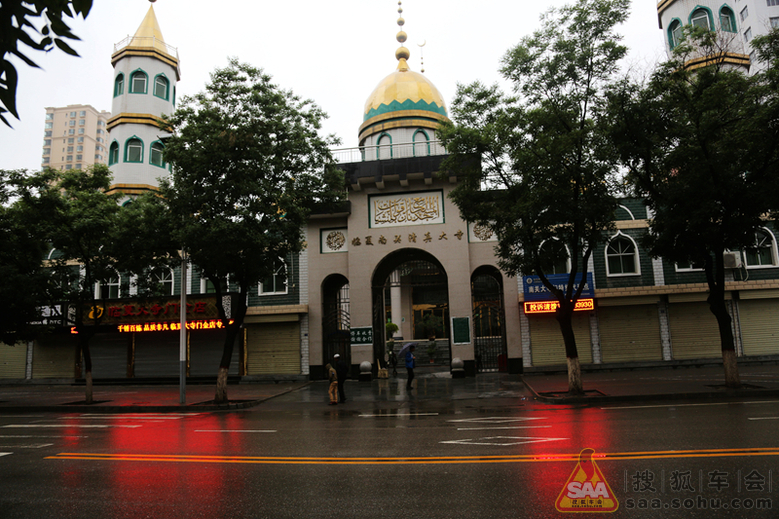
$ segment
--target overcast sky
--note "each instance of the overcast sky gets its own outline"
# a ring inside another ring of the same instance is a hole
[[[252,0],[160,0],[153,4],[165,41],[179,50],[181,79],[177,87],[177,98],[201,91],[214,68],[226,66],[228,56],[264,69],[279,86],[318,103],[329,115],[323,132],[336,134],[342,141],[342,147],[355,147],[365,101],[381,80],[396,69],[397,0],[294,0],[275,2]],[[43,68],[37,71],[17,62],[20,75],[17,103],[21,121],[12,120],[13,130],[0,124],[0,168],[38,170],[41,162],[45,107],[59,107],[71,104],[89,104],[100,110],[111,110],[113,71],[110,60],[114,44],[135,33],[149,8],[148,0],[96,0],[87,21],[76,20],[71,26],[82,41],[71,44],[82,57],[76,59],[56,50],[46,54],[29,50],[27,54]],[[420,72],[420,54],[424,57],[425,75],[436,85],[449,106],[459,82],[465,84],[478,80],[490,85],[499,80],[498,68],[504,52],[539,27],[539,15],[549,7],[565,5],[567,0],[530,1],[526,0],[403,0],[411,70]],[[633,0],[630,20],[619,29],[630,52],[626,63],[643,71],[664,58],[662,30],[658,29],[656,0]]]

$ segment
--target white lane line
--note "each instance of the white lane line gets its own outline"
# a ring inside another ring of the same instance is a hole
[[[195,430],[195,432],[220,433],[276,433],[278,430]]]
[[[5,456],[12,454],[13,453],[7,452],[0,452],[0,457]]]
[[[488,437],[473,439],[467,439],[447,441],[442,441],[438,443],[447,444],[474,445],[508,446],[535,443],[568,440],[568,438],[545,438],[523,437],[496,436],[494,437]]]
[[[451,420],[447,420],[448,422],[457,423],[480,423],[495,424],[517,422],[546,419],[548,417],[481,417],[479,418],[474,418]]]
[[[751,417],[747,419],[749,420],[779,420],[779,416],[775,417]]]
[[[656,408],[679,407],[708,406],[729,405],[740,404],[744,405],[749,404],[774,404],[779,403],[779,400],[773,400],[769,401],[761,401],[739,402],[726,402],[706,403],[684,404],[668,404],[656,405],[634,406],[606,407],[601,407],[602,410],[613,410],[636,409]]]
[[[143,425],[98,425],[90,424],[86,425],[82,424],[10,424],[1,427],[4,428],[96,428],[100,429],[111,428],[139,428]]]
[[[362,417],[370,417],[391,418],[405,417],[428,416],[438,416],[440,413],[409,413],[405,414],[362,414],[357,416]]]
[[[145,413],[141,414],[81,414],[76,418],[95,419],[126,419],[149,420],[178,420],[187,417],[200,415],[202,413],[188,413],[166,414]],[[65,417],[59,419],[69,419]]]
[[[105,416],[101,417],[95,416],[90,416],[86,417],[82,416],[76,417],[59,417],[58,420],[113,420],[134,421],[157,422],[162,422],[166,420],[180,420],[180,417],[176,417],[167,419],[160,417],[138,417],[116,416]]]
[[[52,443],[47,443],[43,444],[39,444],[19,445],[0,445],[0,448],[25,448],[36,449],[50,446],[55,445]]]
[[[89,438],[85,435],[0,435],[0,438],[15,438],[17,439],[22,438],[26,439],[33,438],[55,438],[59,439],[68,438]]]
[[[537,426],[515,426],[493,427],[486,427],[464,428],[457,428],[458,431],[464,431],[487,430],[495,430],[518,429],[525,429],[548,428],[553,427],[549,425],[539,425]]]

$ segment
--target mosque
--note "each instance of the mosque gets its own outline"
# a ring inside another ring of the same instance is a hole
[[[565,370],[563,339],[553,315],[554,306],[534,276],[509,277],[500,271],[493,251],[497,241],[489,229],[464,220],[448,196],[459,180],[438,175],[445,151],[436,139],[435,129],[448,118],[445,100],[427,76],[410,69],[401,5],[395,69],[367,96],[357,147],[335,156],[349,184],[348,199],[337,213],[311,214],[305,233],[307,248],[297,256],[280,259],[275,275],[263,281],[249,297],[249,309],[229,374],[236,379],[319,379],[336,352],[348,360],[354,376],[386,362],[388,350],[415,341],[419,362],[445,374],[455,363],[466,376],[493,371]],[[707,287],[703,270],[651,257],[639,246],[650,216],[641,200],[623,199],[618,208],[615,235],[604,237],[603,249],[593,255],[588,266],[587,304],[575,313],[574,328],[583,368],[675,365],[722,361],[717,325],[706,304]],[[160,115],[175,110],[176,85],[181,77],[177,50],[165,43],[152,6],[134,36],[116,45],[112,57],[114,72],[109,164],[115,178],[112,190],[123,193],[126,199],[157,187],[156,180],[167,167],[158,124]],[[107,319],[92,344],[94,380],[179,376],[179,346],[173,311],[183,283],[178,268],[159,279],[170,288],[170,299],[146,308],[119,275],[99,288],[108,298]],[[728,305],[733,320],[739,358],[779,358],[779,263],[774,228],[768,225],[757,234],[754,250],[729,252]],[[224,333],[216,323],[214,292],[194,267],[188,270],[184,282],[196,324],[188,331],[187,372],[190,377],[215,377]],[[0,378],[80,378],[74,340],[65,333],[32,343],[24,352],[5,353]],[[569,266],[561,266],[553,280],[565,282]],[[398,326],[388,332],[388,321]]]

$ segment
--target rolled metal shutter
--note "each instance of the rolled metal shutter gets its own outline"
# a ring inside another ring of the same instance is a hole
[[[32,377],[35,379],[60,378],[73,379],[75,370],[76,340],[70,336],[59,335],[61,336],[50,336],[44,339],[40,339],[34,343],[33,352],[33,362]]]
[[[678,360],[704,358],[718,358],[722,356],[718,324],[707,303],[699,302],[695,303],[678,303],[669,305],[669,321],[672,350],[672,358]]]
[[[656,305],[638,305],[619,307],[599,307],[598,314],[602,357],[603,363],[662,360],[662,347],[659,322],[658,309]]]
[[[298,376],[301,372],[300,333],[300,322],[277,322],[275,323],[266,323],[247,326],[247,375],[289,374]]]
[[[28,347],[26,342],[20,342],[14,345],[9,345],[4,343],[0,343],[0,379],[24,379],[26,375],[26,363]]]
[[[537,315],[535,316],[528,316],[530,325],[532,362],[533,366],[558,365],[567,365],[563,339],[558,322],[553,315]],[[588,312],[578,312],[573,315],[572,324],[576,340],[577,350],[581,364],[587,364],[592,363],[592,351]]]
[[[779,299],[759,299],[745,300],[741,299],[738,304],[744,355],[750,356],[763,355],[779,355]]]
[[[131,338],[129,334],[123,334],[115,333],[109,334],[96,334],[90,342],[90,352],[93,366],[92,373],[94,379],[117,378],[125,378],[127,375],[127,363],[128,345]]]

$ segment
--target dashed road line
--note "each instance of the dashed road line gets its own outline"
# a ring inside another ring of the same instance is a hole
[[[195,430],[195,432],[208,433],[275,433],[279,431],[275,430]]]
[[[86,424],[8,424],[0,427],[1,428],[76,428],[87,429],[92,428],[97,429],[120,428],[138,428],[143,426],[141,425],[130,425]]]

